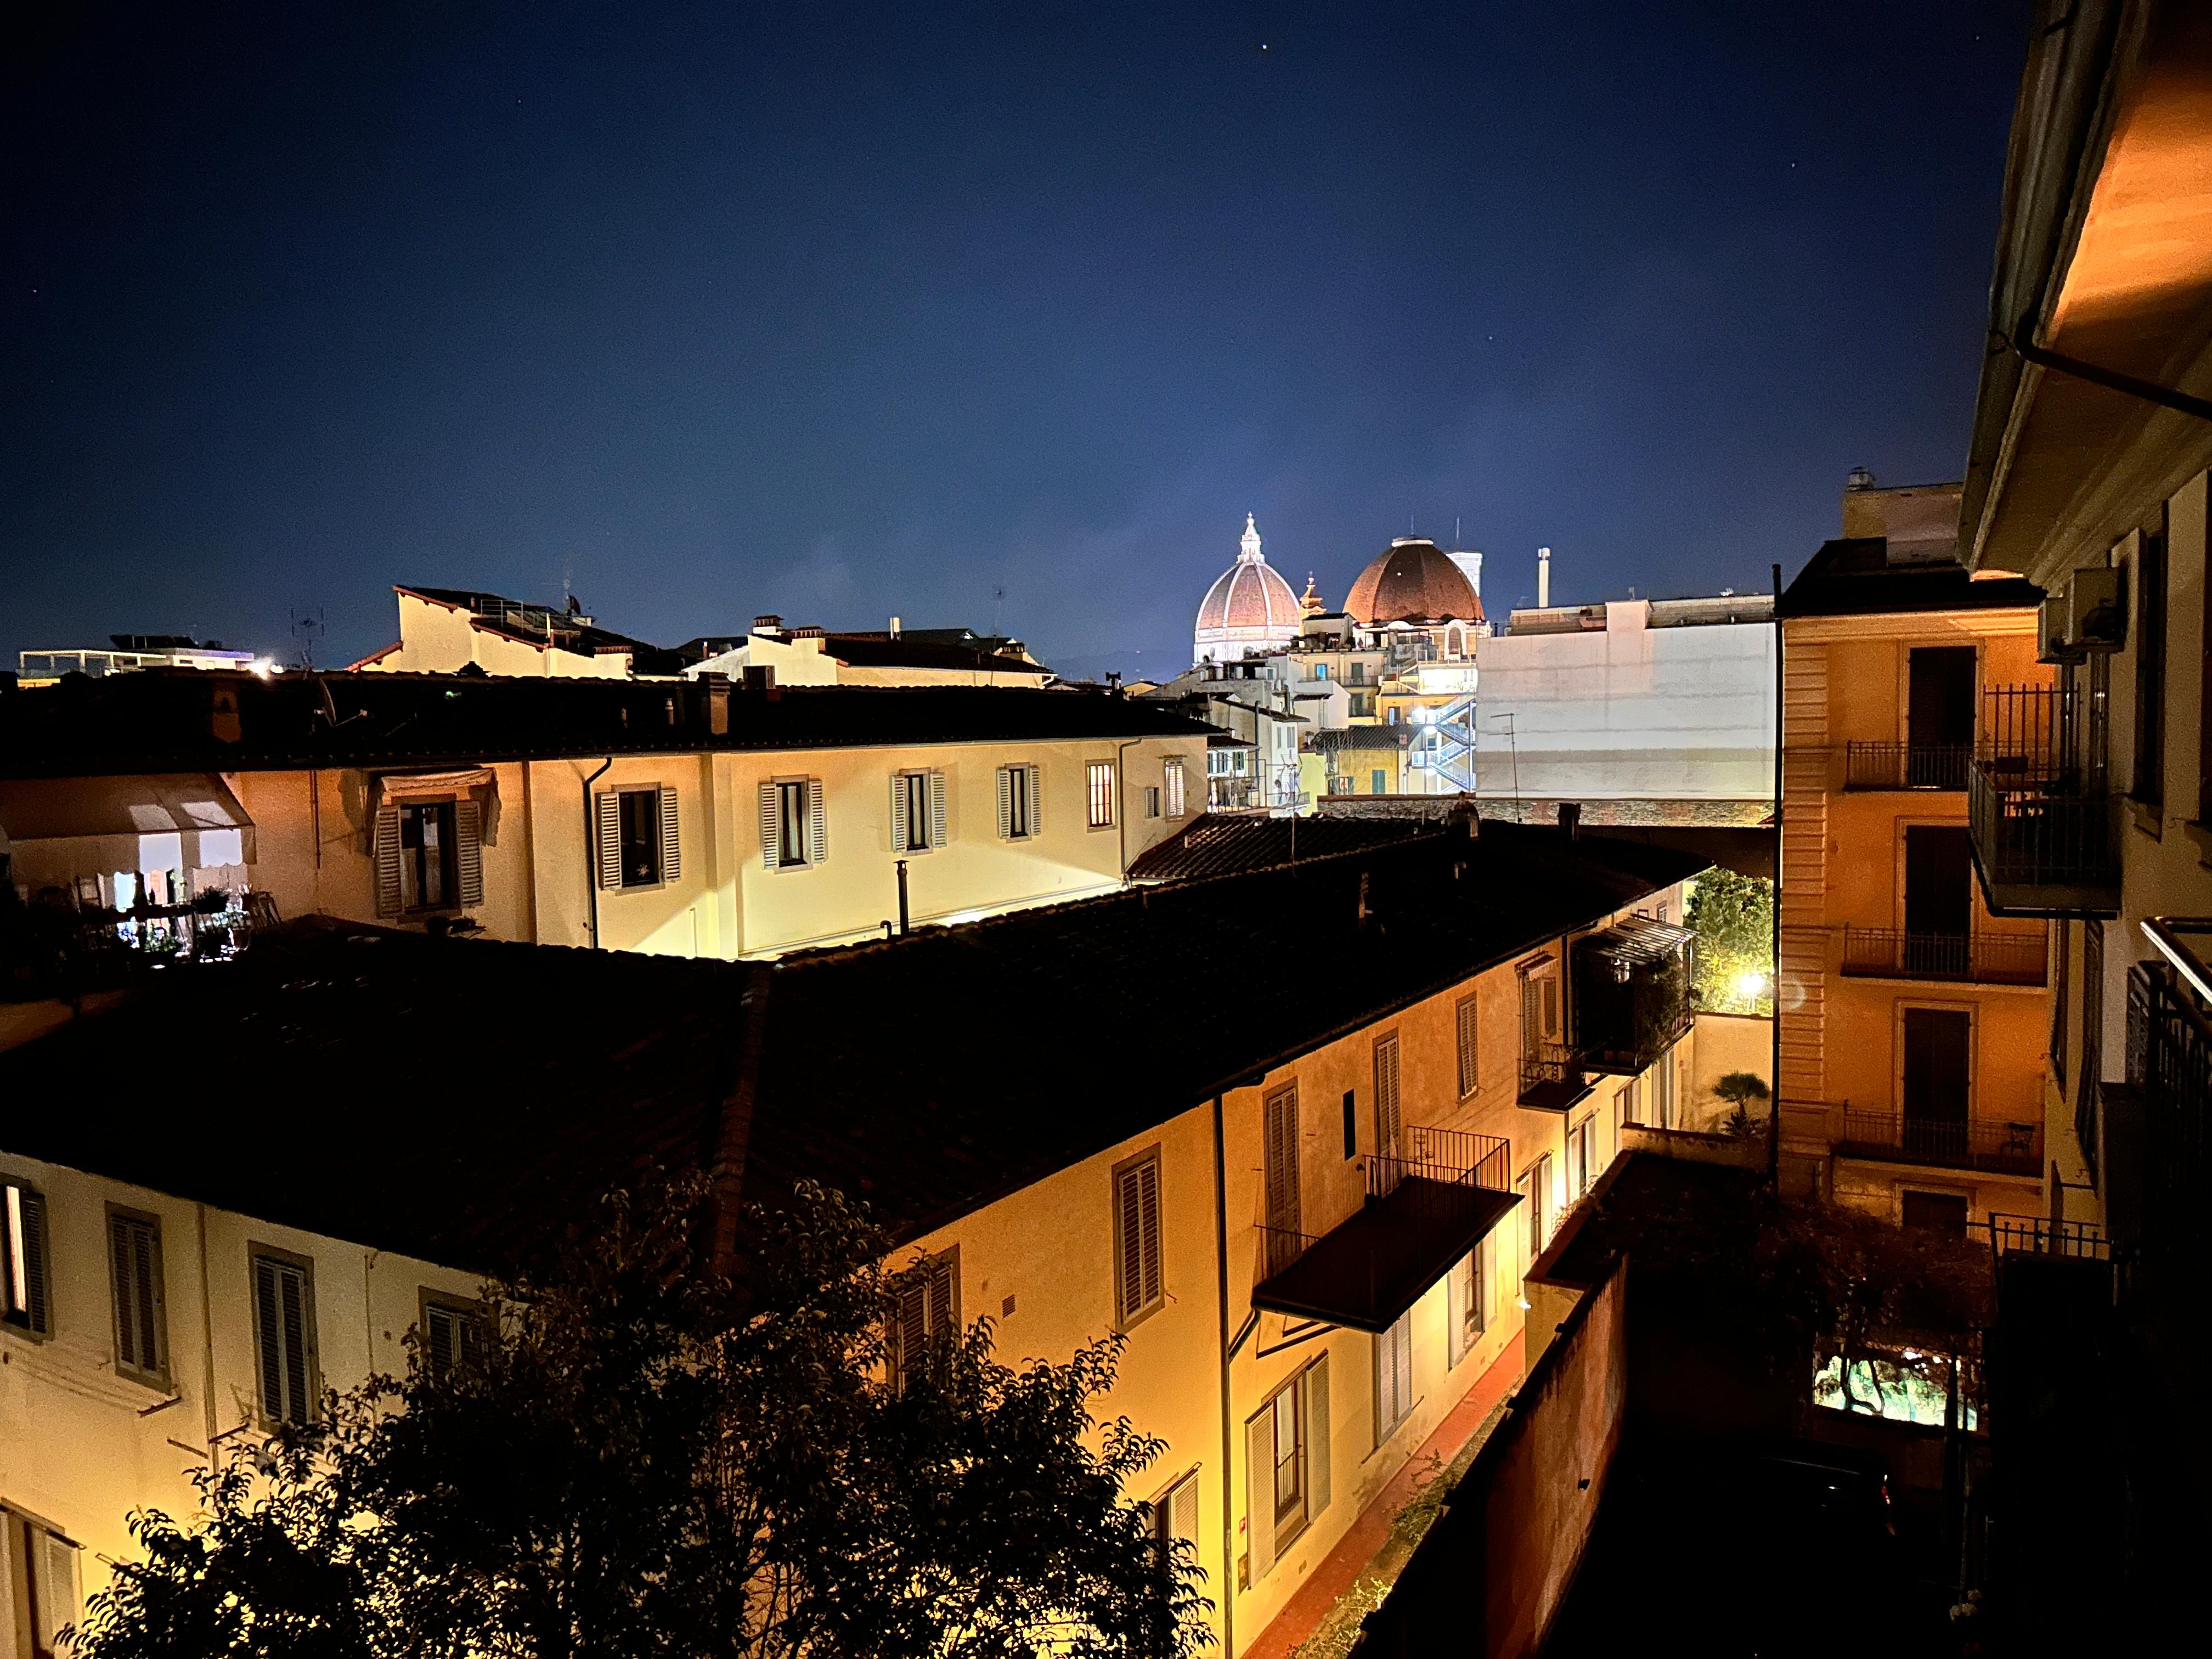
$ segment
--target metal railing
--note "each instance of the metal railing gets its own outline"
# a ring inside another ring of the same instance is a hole
[[[2127,1080],[2140,1095],[2143,1111],[2142,1251],[2147,1267],[2179,1261],[2184,1251],[2201,1249],[2200,1210],[2206,1170],[2208,1120],[2212,1120],[2212,1020],[2179,967],[2169,963],[2141,962],[2130,968],[2127,988]],[[2169,919],[2159,919],[2164,933],[2146,922],[2144,930],[2161,951],[2197,965],[2191,979],[2206,977],[2192,951],[2180,942]]]
[[[1839,1153],[1933,1166],[2028,1175],[2040,1173],[2041,1126],[2039,1122],[1924,1119],[1899,1113],[1845,1109],[1843,1135],[1835,1148]]]
[[[2118,801],[2098,781],[2093,790],[2085,775],[2042,776],[2026,769],[2008,769],[2004,757],[1974,758],[1968,769],[1969,831],[1990,887],[2054,887],[2117,891],[2119,881],[2117,827]]]
[[[1524,1102],[1547,1093],[1557,1095],[1579,1091],[1585,1081],[1579,1055],[1571,1048],[1557,1042],[1539,1042],[1533,1052],[1524,1051],[1519,1064],[1520,1099]]]
[[[1409,1176],[1444,1184],[1510,1190],[1510,1143],[1505,1138],[1411,1125],[1401,1130],[1400,1152],[1370,1155],[1366,1161],[1366,1189],[1370,1200],[1390,1196]]]
[[[1911,742],[1851,740],[1846,745],[1844,788],[1854,791],[1941,790],[1965,790],[1966,767],[1972,754],[1972,745],[1919,744]]]
[[[1992,1249],[1997,1255],[2014,1252],[2102,1261],[2112,1260],[2112,1243],[2101,1227],[2093,1223],[2061,1221],[2042,1217],[1992,1212],[1987,1218]]]
[[[2045,934],[1966,934],[1909,933],[1899,930],[1863,928],[1845,925],[1842,971],[1845,975],[1957,981],[1979,983],[2041,986],[2046,982],[2048,945]]]
[[[1309,1247],[1318,1242],[1317,1237],[1288,1227],[1263,1224],[1257,1228],[1261,1238],[1261,1279],[1269,1278],[1287,1268],[1299,1258]]]

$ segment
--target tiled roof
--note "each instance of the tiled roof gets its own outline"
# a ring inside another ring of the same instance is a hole
[[[1373,626],[1395,621],[1423,622],[1451,619],[1478,622],[1485,617],[1481,603],[1462,569],[1443,551],[1427,539],[1403,538],[1395,540],[1363,570],[1346,595],[1346,610],[1359,624]]]
[[[1412,818],[1341,818],[1255,817],[1202,813],[1180,831],[1139,855],[1128,870],[1132,880],[1149,882],[1180,881],[1274,867],[1290,863],[1393,844],[1419,835],[1444,833],[1441,824]]]
[[[1892,564],[1888,559],[1888,543],[1880,537],[1831,540],[1819,549],[1780,596],[1775,610],[1780,617],[1892,614],[2036,607],[2045,596],[2041,589],[2019,577],[1978,580],[1954,561]]]
[[[0,695],[0,777],[439,764],[630,753],[787,750],[975,741],[1078,740],[1205,735],[1209,728],[1158,705],[1116,697],[1006,687],[786,687],[763,692],[729,688],[726,732],[709,730],[714,687],[697,683],[364,673],[287,673],[269,678],[192,670],[152,670]],[[234,723],[216,704],[234,700]]]
[[[1492,826],[1478,840],[1443,835],[1273,871],[1131,892],[767,964],[731,964],[398,934],[317,921],[293,924],[222,970],[170,973],[122,1004],[0,1056],[0,1096],[18,1103],[65,1103],[99,1091],[111,1109],[12,1111],[0,1147],[327,1234],[474,1269],[533,1252],[588,1215],[596,1193],[653,1165],[707,1164],[741,1152],[744,1194],[771,1200],[810,1176],[861,1196],[898,1239],[910,1238],[1147,1129],[1285,1061],[1696,872],[1698,861],[1660,848],[1564,839],[1556,830]],[[1329,972],[1288,974],[1221,1013],[1223,961],[1328,961]],[[119,1078],[160,1079],[141,1093],[114,1089]]]

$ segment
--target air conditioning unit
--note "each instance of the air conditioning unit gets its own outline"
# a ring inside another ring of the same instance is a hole
[[[2071,644],[2068,633],[2069,619],[2067,598],[2063,592],[2045,598],[2039,607],[2038,616],[2038,661],[2049,665],[2064,665],[2081,661],[2086,654]]]
[[[2116,652],[2124,644],[2126,630],[2125,610],[2122,595],[2121,572],[2118,568],[2104,567],[2076,570],[2069,579],[2064,592],[2068,612],[2066,639],[2069,647],[2080,651]]]

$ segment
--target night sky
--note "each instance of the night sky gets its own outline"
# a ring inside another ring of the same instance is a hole
[[[1957,476],[1977,374],[2006,131],[2025,46],[2024,4],[1741,5],[1628,6],[697,6],[67,9],[0,47],[0,541],[8,564],[0,650],[97,644],[116,630],[185,631],[284,653],[295,606],[325,611],[319,661],[343,663],[393,638],[392,581],[487,588],[541,602],[570,586],[604,625],[660,642],[742,627],[760,610],[836,627],[1001,623],[1063,672],[1181,667],[1197,602],[1255,511],[1273,564],[1338,603],[1361,564],[1407,527],[1486,550],[1492,611],[1532,600],[1535,546],[1554,548],[1555,601],[1759,588],[1833,533],[1844,474],[1862,463],[1890,483]]]

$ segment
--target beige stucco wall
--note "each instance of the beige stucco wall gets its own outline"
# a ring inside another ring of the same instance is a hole
[[[396,647],[356,665],[363,672],[452,673],[471,664],[503,677],[629,678],[632,661],[628,651],[603,654],[543,647],[475,627],[471,614],[462,608],[395,589],[401,637]]]

